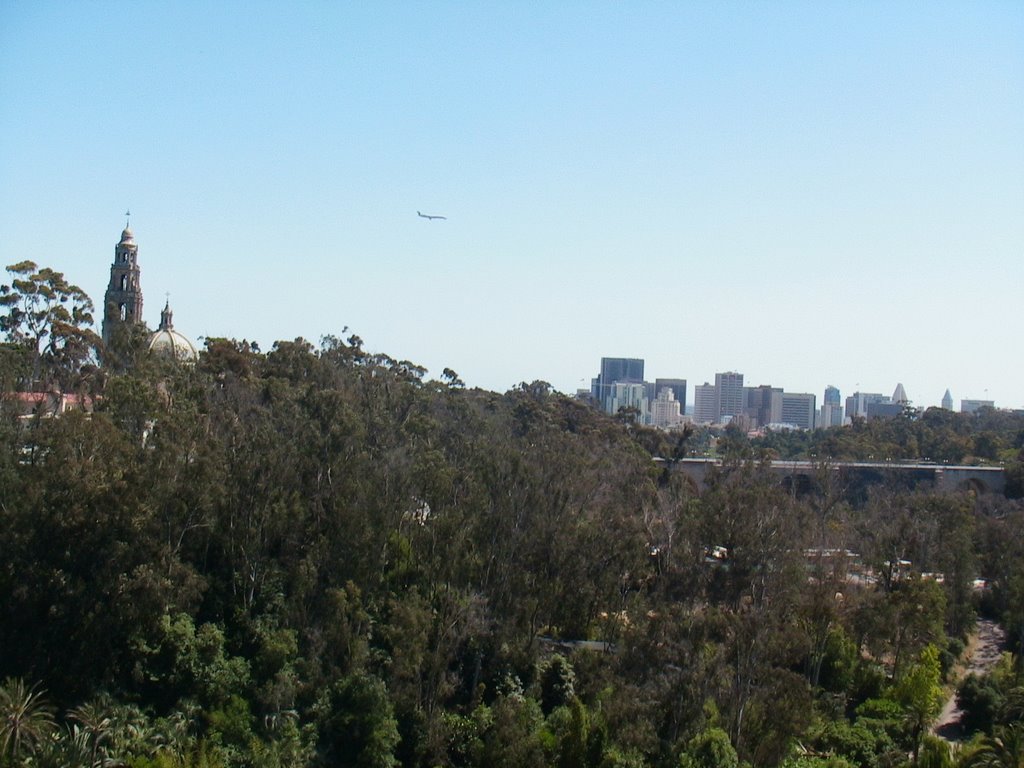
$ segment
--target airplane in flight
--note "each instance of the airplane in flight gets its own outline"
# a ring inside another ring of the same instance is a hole
[[[436,220],[434,219],[442,220],[446,220],[447,217],[439,215],[432,215],[424,214],[417,210],[417,215],[422,218],[429,220]]]

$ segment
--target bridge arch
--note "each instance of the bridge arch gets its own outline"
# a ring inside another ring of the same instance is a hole
[[[968,477],[960,482],[957,487],[958,491],[969,492],[975,495],[981,495],[989,492],[989,489],[983,480],[977,477]]]
[[[791,473],[784,476],[781,481],[781,485],[787,492],[796,496],[803,496],[815,490],[816,486],[815,480],[808,473]]]

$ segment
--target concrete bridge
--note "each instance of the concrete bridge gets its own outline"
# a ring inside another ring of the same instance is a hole
[[[952,492],[968,490],[978,493],[1004,494],[1005,490],[1004,468],[1000,466],[978,466],[950,465],[921,462],[866,461],[854,462],[831,462],[791,461],[777,460],[771,462],[771,471],[779,477],[781,483],[800,492],[808,491],[816,485],[818,475],[824,466],[851,485],[865,486],[889,482],[908,488],[918,488]],[[693,479],[702,491],[705,486],[708,473],[712,468],[721,466],[721,460],[706,458],[688,458],[677,462],[676,467]]]

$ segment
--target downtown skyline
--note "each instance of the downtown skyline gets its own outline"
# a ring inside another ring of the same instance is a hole
[[[723,424],[740,417],[748,429],[789,426],[800,429],[824,428],[849,424],[852,418],[891,418],[909,407],[919,412],[935,406],[948,411],[971,413],[984,406],[1002,407],[987,398],[961,398],[957,403],[948,388],[938,405],[914,403],[900,381],[890,394],[859,389],[845,394],[838,388],[829,384],[822,392],[796,391],[763,382],[754,384],[739,371],[716,372],[712,383],[678,377],[650,376],[645,369],[645,360],[638,358],[601,357],[599,374],[591,379],[590,387],[577,389],[576,396],[588,399],[607,413],[614,414],[623,408],[631,408],[642,424],[673,429],[686,420],[696,424]],[[663,389],[671,390],[670,403],[656,404]]]
[[[778,387],[788,393],[810,393],[816,395],[818,407],[824,403],[824,391],[833,388],[838,389],[841,394],[841,402],[845,402],[846,398],[856,393],[878,393],[890,399],[897,387],[903,384],[902,379],[893,378],[891,382],[880,382],[875,386],[856,384],[845,387],[830,381],[819,388],[811,388],[787,377],[785,385],[772,381],[749,375],[741,368],[715,371],[705,376],[690,376],[684,366],[669,370],[645,371],[644,378],[647,383],[652,383],[657,379],[665,379],[671,375],[684,380],[687,386],[687,409],[692,412],[694,403],[694,388],[708,384],[715,385],[716,377],[729,373],[739,373],[746,387],[758,387],[763,386]],[[917,408],[942,407],[942,399],[948,389],[954,402],[951,410],[959,412],[961,400],[992,400],[987,388],[977,395],[958,394],[953,386],[948,386],[933,398],[931,393],[920,394],[908,391],[909,404]],[[564,391],[566,395],[585,390],[591,391],[591,379],[587,378],[584,386],[584,379],[580,379],[580,386],[574,391]],[[1020,409],[1024,407],[995,401],[995,408]],[[640,358],[641,362],[646,366],[646,360]]]

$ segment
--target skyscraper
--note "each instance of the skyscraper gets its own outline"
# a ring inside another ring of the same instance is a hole
[[[619,383],[644,383],[644,360],[632,358],[618,358],[602,357],[600,372],[593,384],[593,395],[595,399],[605,410],[609,412],[611,398],[614,392],[614,384]]]
[[[755,427],[763,427],[769,424],[781,422],[783,389],[764,385],[745,388],[746,405],[745,412]]]
[[[715,385],[706,382],[702,385],[694,386],[694,406],[693,421],[698,424],[710,424],[719,422],[719,412],[718,391]]]
[[[715,385],[718,397],[719,412],[717,421],[723,421],[722,417],[733,417],[743,415],[745,403],[743,381],[743,374],[735,372],[725,372],[715,374]]]
[[[839,389],[829,384],[826,388],[824,393],[823,404],[834,405],[841,405],[841,394]]]
[[[816,426],[823,428],[835,426],[841,426],[843,422],[843,411],[840,390],[832,385],[826,387],[818,421]]]
[[[671,387],[664,387],[658,394],[655,400],[650,403],[650,422],[652,426],[666,429],[677,427],[682,421],[680,406]]]
[[[649,422],[650,412],[646,389],[644,383],[616,382],[611,387],[611,392],[606,402],[605,409],[608,413],[617,414],[623,409],[629,409],[635,411],[637,423],[645,424]]]
[[[808,393],[782,393],[782,423],[791,424],[801,429],[809,430],[815,428],[816,395]]]
[[[657,399],[663,390],[668,389],[672,391],[674,396],[674,400],[679,403],[679,408],[681,413],[685,414],[687,399],[687,380],[674,378],[656,378],[654,384],[653,399]]]
[[[953,411],[953,399],[951,395],[950,390],[947,388],[943,397],[941,401],[941,407],[946,410]]]
[[[846,399],[846,416],[851,419],[856,418],[866,418],[868,405],[880,403],[886,403],[890,402],[890,398],[879,393],[870,393],[856,392]]]

